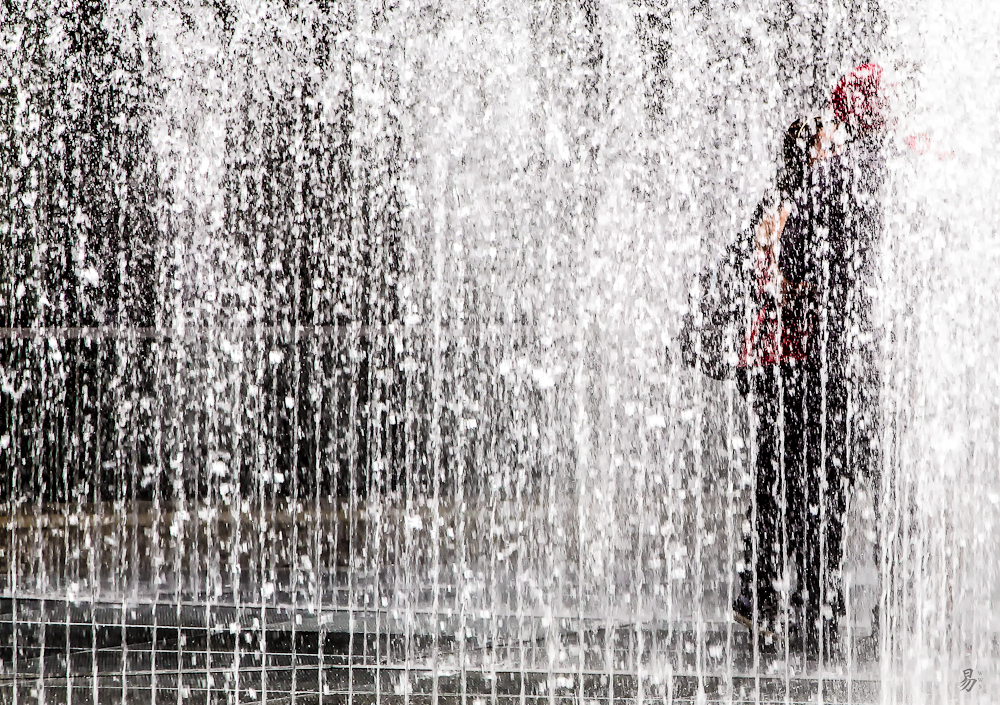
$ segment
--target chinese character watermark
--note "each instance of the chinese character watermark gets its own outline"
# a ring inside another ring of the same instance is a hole
[[[963,679],[959,686],[962,691],[971,692],[978,680],[972,677],[974,669],[968,668],[963,670]]]

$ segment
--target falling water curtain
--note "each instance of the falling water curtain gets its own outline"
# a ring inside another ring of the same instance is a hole
[[[729,49],[721,38],[716,40],[735,56],[759,56],[762,64],[751,69],[756,81],[764,81],[770,88],[763,100],[772,106],[762,135],[750,139],[765,147],[747,172],[766,177],[777,158],[765,148],[776,143],[791,120],[800,115],[819,112],[827,105],[830,90],[842,72],[884,50],[887,17],[883,8],[873,3],[864,9],[836,4],[820,6],[789,3],[762,3],[756,16],[760,23],[734,27],[728,38],[733,43]],[[687,9],[675,6],[661,7],[654,3],[645,3],[638,28],[651,50],[649,108],[654,119],[694,112],[682,97],[686,57],[681,50],[686,43],[681,28],[693,20],[709,27],[728,18],[725,10],[710,3]],[[740,225],[733,223],[716,231],[710,224],[705,238],[708,252],[694,262],[695,271],[708,266],[713,254],[738,235]],[[745,432],[737,422],[728,433],[736,436],[731,457],[736,468],[754,465],[753,456],[760,450],[754,446],[756,419],[750,418],[750,458],[742,459]],[[721,407],[708,383],[700,392],[710,407]],[[741,480],[739,469],[729,482],[746,482],[746,469]],[[745,214],[752,210],[754,202],[739,204]],[[731,62],[728,67],[732,78],[740,75]]]
[[[622,668],[634,669],[643,692],[669,698],[674,672],[690,675],[703,692],[716,672],[734,682],[736,632],[728,621],[755,452],[754,415],[734,388],[691,376],[662,354],[678,326],[690,284],[712,255],[740,231],[773,173],[780,134],[795,116],[822,108],[837,77],[857,63],[886,53],[899,59],[901,4],[840,2],[643,3],[327,3],[5,6],[0,93],[0,207],[2,358],[0,450],[4,501],[42,514],[54,500],[68,516],[110,513],[114,521],[65,539],[95,549],[63,564],[40,529],[16,533],[23,566],[5,575],[65,582],[114,598],[140,587],[179,608],[182,594],[236,606],[241,626],[268,620],[267,606],[341,607],[376,624],[340,651],[444,678],[443,662],[507,668],[583,696],[585,670],[599,672],[613,691]],[[892,332],[894,375],[882,377],[894,417],[887,429],[883,525],[882,580],[898,559],[900,574],[881,590],[891,655],[914,643],[913,662],[939,645],[964,646],[944,619],[974,600],[946,575],[953,566],[985,595],[987,539],[966,548],[958,494],[941,510],[935,482],[906,465],[923,451],[917,429],[934,428],[917,401],[939,392],[924,373],[948,357],[923,343],[939,330],[935,290],[912,284],[926,314],[917,325],[899,308]],[[895,281],[906,300],[909,261],[924,280],[933,268],[923,249],[904,250]],[[259,631],[228,652],[250,664],[273,648]],[[994,412],[985,390],[963,401],[972,429],[978,418]],[[988,312],[990,278],[978,270],[982,288],[963,310]],[[991,501],[987,459],[973,462],[986,491],[967,505]],[[961,455],[959,434],[935,468],[950,472]],[[966,353],[985,350],[968,321]],[[939,572],[933,586],[918,577],[927,566]],[[948,259],[954,287],[965,264]],[[927,365],[903,362],[917,348]],[[256,695],[273,686],[257,673]]]
[[[152,207],[158,193],[158,175],[150,150],[149,121],[157,90],[150,78],[150,45],[131,31],[140,23],[134,15],[118,16],[117,8],[98,2],[5,6],[1,28],[8,40],[0,59],[3,65],[0,136],[3,266],[0,318],[4,391],[0,400],[4,446],[0,459],[4,480],[2,495],[12,511],[22,503],[104,502],[151,494],[138,469],[151,461],[145,423],[122,423],[122,406],[133,407],[146,423],[154,417],[146,401],[153,383],[147,365],[155,345],[147,331],[154,325],[156,267],[154,249],[159,236]]]
[[[391,412],[402,394],[393,359],[400,235],[397,189],[398,138],[363,91],[351,90],[354,47],[343,40],[356,18],[339,7],[298,13],[285,43],[265,44],[226,6],[145,12],[105,3],[8,7],[3,16],[5,76],[2,94],[3,226],[2,340],[3,370],[3,496],[12,512],[26,504],[43,513],[52,501],[71,511],[137,500],[171,502],[226,499],[226,492],[323,497],[383,492],[406,480],[393,456],[405,445]],[[383,56],[366,54],[375,84],[384,84],[392,99],[391,44]],[[225,376],[252,370],[246,384],[230,385]]]
[[[895,8],[892,28],[901,65],[908,66],[912,77],[899,85],[903,111],[899,125],[900,149],[890,161],[883,308],[886,327],[882,394],[886,424],[881,451],[883,459],[880,560],[883,637],[881,660],[886,701],[897,702],[990,698],[987,682],[997,677],[995,560],[1000,492],[997,485],[996,366],[988,362],[996,347],[996,287],[992,282],[997,260],[996,199],[989,195],[996,187],[995,93],[996,65],[973,58],[997,52],[996,8],[988,4],[953,9],[932,4]],[[962,50],[955,52],[956,38],[961,38]]]

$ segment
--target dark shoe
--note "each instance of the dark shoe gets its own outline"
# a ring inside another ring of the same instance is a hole
[[[834,619],[815,619],[811,622],[789,624],[788,641],[790,652],[803,657],[807,662],[814,663],[822,662],[828,665],[846,664],[846,658],[840,638],[838,622]]]
[[[790,626],[789,631],[789,646],[790,652],[804,658],[810,662],[817,662],[819,651],[819,641],[814,629],[806,629],[802,624],[795,624]]]
[[[773,616],[763,611],[758,610],[758,624],[756,630],[754,626],[753,606],[751,599],[745,595],[740,595],[733,601],[733,612],[734,620],[752,632],[756,631],[761,643],[764,647],[776,647],[781,641],[781,634],[775,629]]]
[[[743,595],[739,595],[733,602],[733,614],[735,621],[748,629],[752,631],[753,627],[753,609],[751,600]]]

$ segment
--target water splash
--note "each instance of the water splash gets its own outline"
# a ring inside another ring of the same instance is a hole
[[[933,4],[847,6],[608,3],[262,4],[21,4],[3,14],[3,236],[4,257],[0,460],[5,475],[4,692],[25,697],[216,697],[258,701],[293,693],[404,699],[426,695],[761,699],[771,695],[916,701],[953,696],[964,668],[995,679],[994,561],[997,514],[992,349],[995,130],[987,118],[995,72],[972,58],[995,47],[996,14],[984,3],[975,20]],[[743,228],[774,172],[778,137],[795,115],[820,109],[839,74],[871,56],[894,68],[901,109],[885,240],[884,485],[857,493],[848,526],[849,654],[825,670],[759,654],[729,615],[751,478],[754,419],[736,390],[685,370],[672,349],[696,274]],[[876,659],[868,635],[877,602],[884,634]],[[879,564],[868,558],[875,531],[883,535]]]

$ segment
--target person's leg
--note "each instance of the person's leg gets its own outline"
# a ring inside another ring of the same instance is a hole
[[[819,370],[815,370],[810,405],[813,421],[810,425],[810,461],[816,511],[813,517],[812,540],[816,548],[810,572],[811,606],[812,620],[815,630],[811,636],[818,648],[820,637],[825,640],[824,651],[827,655],[838,648],[838,622],[844,614],[841,573],[843,565],[843,527],[847,493],[851,483],[850,456],[848,451],[849,425],[847,388],[840,376],[830,375],[824,389]]]
[[[874,526],[871,527],[874,537],[870,549],[870,555],[879,581],[876,585],[876,593],[870,616],[871,624],[871,632],[870,653],[877,659],[880,650],[881,640],[881,626],[882,580],[888,581],[891,585],[893,565],[890,561],[883,567],[882,560],[882,542],[885,538],[882,533],[882,508],[880,500],[884,493],[880,471],[878,467],[873,467],[867,478],[867,490],[871,499]],[[883,570],[887,571],[884,575]]]
[[[783,424],[781,431],[782,443],[782,467],[784,482],[784,511],[782,516],[785,540],[785,549],[789,562],[785,577],[788,582],[788,604],[790,621],[797,624],[802,620],[805,570],[809,548],[808,525],[808,467],[806,455],[806,427],[807,413],[802,363],[788,363],[781,366],[782,382],[782,402]],[[790,584],[794,573],[795,585]]]
[[[821,567],[823,571],[822,593],[822,622],[826,654],[834,654],[839,650],[840,622],[846,616],[844,586],[842,575],[844,561],[843,538],[844,517],[846,512],[847,497],[851,486],[850,478],[845,474],[834,471],[828,475],[824,507],[825,511],[822,539],[824,543],[825,553]]]
[[[745,567],[741,579],[741,592],[752,610],[754,593],[761,621],[772,621],[777,611],[778,599],[773,586],[781,571],[781,494],[779,445],[777,379],[773,369],[762,369],[755,372],[754,387],[755,397],[754,410],[757,416],[757,450],[754,494],[746,514],[751,531],[745,535],[744,558]]]
[[[879,574],[885,569],[891,570],[892,565],[882,566],[881,547],[881,512],[880,499],[884,493],[881,474],[879,437],[880,422],[879,395],[879,373],[874,361],[874,352],[869,348],[862,350],[864,364],[855,379],[855,385],[858,391],[858,411],[855,415],[855,428],[852,452],[855,458],[852,468],[856,482],[870,494],[874,516],[874,526],[865,527],[865,531],[872,530],[874,534],[870,555]],[[874,656],[878,653],[880,638],[880,611],[881,589],[872,608],[871,619],[872,639],[869,652]]]

